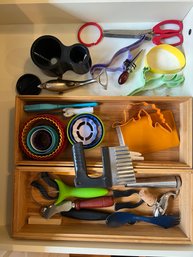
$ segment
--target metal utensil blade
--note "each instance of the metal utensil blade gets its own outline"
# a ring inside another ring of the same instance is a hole
[[[65,201],[60,205],[50,205],[46,207],[45,207],[41,210],[42,216],[48,219],[55,215],[56,214],[62,212],[66,212],[72,209],[73,207],[73,205],[71,201]]]

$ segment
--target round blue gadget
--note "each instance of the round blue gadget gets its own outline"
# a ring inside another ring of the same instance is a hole
[[[97,145],[101,143],[104,137],[105,129],[104,131],[104,126],[101,120],[95,115],[87,113],[83,113],[85,114],[80,114],[73,117],[69,122],[67,128],[67,135],[70,142],[72,144],[79,142],[82,142],[85,149],[93,148],[97,146]]]
[[[46,126],[40,125],[42,126],[36,126],[34,127],[28,132],[26,140],[27,140],[27,146],[32,153],[39,155],[44,155],[49,154],[53,151],[54,151],[57,146],[59,142],[59,137],[55,129],[50,126]]]

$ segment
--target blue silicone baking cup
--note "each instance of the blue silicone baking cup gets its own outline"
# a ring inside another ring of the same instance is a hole
[[[57,147],[59,143],[59,136],[57,132],[53,127],[45,125],[41,125],[43,126],[36,126],[31,129],[28,133],[26,139],[26,143],[29,150],[33,153],[37,155],[47,155],[52,153]],[[33,142],[38,139],[39,139],[39,142]],[[36,145],[39,144],[39,146]],[[41,141],[43,140],[44,142]],[[45,146],[46,144],[46,148]]]
[[[67,135],[68,139],[72,145],[78,142],[82,142],[83,143],[83,147],[84,149],[88,149],[93,148],[99,145],[102,141],[104,137],[105,131],[103,123],[100,118],[93,114],[85,113],[83,114],[79,114],[73,117],[69,122],[67,128]]]

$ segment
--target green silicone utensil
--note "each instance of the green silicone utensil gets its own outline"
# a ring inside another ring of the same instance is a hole
[[[152,75],[151,71],[149,67],[145,67],[143,70],[142,77],[142,82],[143,82],[141,87],[134,90],[127,95],[129,96],[133,96],[137,94],[142,93],[145,91],[159,89],[163,87],[167,88],[168,89],[177,87],[182,85],[185,79],[183,74],[171,74],[173,75],[168,74],[164,75],[164,74],[157,76]]]
[[[103,196],[107,194],[108,194],[108,189],[104,188],[78,188],[69,186],[65,184],[64,183],[64,182],[58,179],[55,179],[56,182],[58,186],[59,192],[58,198],[55,203],[55,205],[56,205],[60,204],[63,200],[69,197],[87,198],[91,198]]]

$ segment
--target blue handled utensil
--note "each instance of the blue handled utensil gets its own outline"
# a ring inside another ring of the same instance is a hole
[[[107,225],[111,227],[119,227],[126,224],[134,224],[138,221],[141,221],[150,223],[164,228],[169,228],[178,225],[180,222],[180,218],[179,216],[171,215],[166,215],[155,217],[150,216],[146,216],[136,215],[131,213],[125,212],[115,212],[113,213],[107,217],[106,222]]]
[[[98,103],[96,102],[83,102],[85,103],[80,103],[64,104],[46,104],[48,103],[43,104],[39,104],[25,105],[24,107],[24,111],[28,112],[32,112],[45,111],[61,109],[65,108],[84,107],[93,107],[98,106]]]

